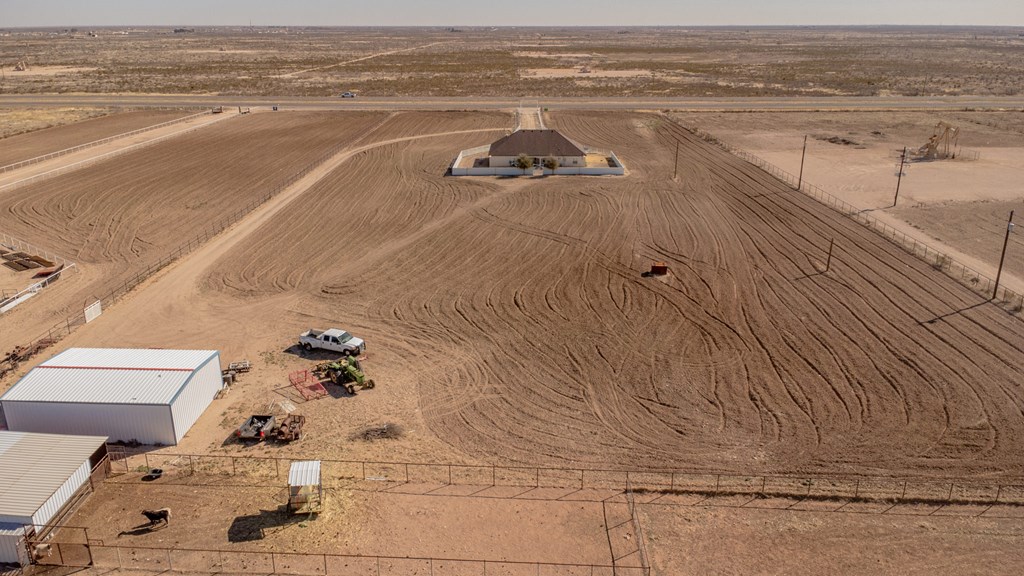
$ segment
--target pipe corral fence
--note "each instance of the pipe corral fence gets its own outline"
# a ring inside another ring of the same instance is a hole
[[[58,280],[64,274],[70,271],[78,272],[76,264],[52,252],[4,233],[0,232],[0,247],[11,251],[28,253],[35,256],[39,256],[60,267],[60,270],[40,279],[35,279],[26,286],[9,293],[0,286],[0,314],[8,311]]]
[[[874,501],[896,503],[979,504],[1024,506],[1024,478],[1009,478],[998,482],[959,478],[845,476],[817,474],[789,475],[669,470],[631,470],[566,468],[320,459],[324,487],[343,487],[353,480],[420,484],[614,490],[632,494],[655,493],[688,493],[714,495],[744,495],[804,499]],[[160,468],[169,476],[208,476],[211,483],[224,476],[244,476],[250,481],[262,479],[275,486],[286,477],[291,463],[300,459],[172,453],[148,453],[111,460],[111,474],[122,474]]]
[[[274,574],[325,576],[447,576],[650,576],[650,568],[636,566],[474,559],[289,552],[229,550],[110,545],[96,540],[86,542],[55,542],[51,544],[52,554],[37,561],[37,565],[123,569],[158,572]]]

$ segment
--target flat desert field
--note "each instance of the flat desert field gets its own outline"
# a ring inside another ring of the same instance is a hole
[[[1020,562],[1022,507],[1004,501],[1024,501],[1024,392],[1021,385],[1022,319],[869,229],[687,130],[698,127],[791,171],[808,133],[807,180],[988,266],[1002,212],[1021,202],[1012,190],[1022,149],[1019,113],[703,114],[554,110],[543,113],[544,124],[587,146],[615,152],[628,169],[624,177],[450,177],[445,173],[459,151],[493,142],[516,125],[512,112],[269,112],[234,116],[162,142],[0,193],[0,230],[73,259],[81,269],[0,318],[0,350],[26,341],[142,272],[142,283],[0,383],[3,390],[40,359],[73,346],[218,349],[224,361],[249,359],[253,364],[174,447],[130,447],[116,471],[68,521],[92,547],[96,568],[185,571],[276,572],[285,552],[303,555],[283,570],[304,574],[374,574],[376,557],[390,574],[570,574],[799,573],[932,573],[952,565],[1011,575]],[[295,346],[300,331],[340,326],[369,342],[361,363],[377,386],[353,395],[328,383],[328,396],[307,401],[287,382],[290,373],[331,357]],[[911,164],[900,206],[885,208],[894,149],[926,140],[938,118],[963,125],[962,147],[981,152],[978,160]],[[323,459],[327,507],[319,519],[292,518],[282,510],[284,465],[296,459]],[[242,444],[233,433],[247,416],[289,404],[307,419],[301,442]],[[174,521],[159,530],[140,529],[139,509],[173,507]],[[1014,238],[1006,281],[1024,279],[1024,247]],[[185,243],[188,253],[152,274],[150,268]],[[668,263],[667,276],[645,275],[656,260]],[[159,467],[167,472],[159,481],[142,481],[143,472]],[[90,132],[73,123],[52,133]],[[246,553],[245,561],[226,567],[231,553]]]
[[[0,36],[0,62],[25,62],[27,71],[8,71],[2,81],[3,93],[98,93],[205,94],[327,97],[353,90],[364,96],[586,96],[619,97],[656,96],[881,96],[1018,95],[1024,80],[1024,39],[1019,28],[1002,27],[702,27],[590,28],[582,27],[334,28],[257,26],[178,29],[153,27],[15,30]]]

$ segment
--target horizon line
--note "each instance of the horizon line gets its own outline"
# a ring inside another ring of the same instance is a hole
[[[734,28],[753,29],[780,28],[787,29],[810,28],[946,28],[953,29],[976,28],[1017,28],[1024,29],[1024,24],[909,24],[903,23],[891,24],[839,24],[829,23],[807,24],[634,24],[626,25],[604,24],[580,25],[574,24],[500,25],[478,24],[383,24],[339,25],[309,24],[259,24],[239,23],[209,24],[178,23],[174,24],[70,24],[7,26],[0,26],[0,30],[38,30],[65,29],[75,27],[108,28],[177,28],[182,27],[205,28],[224,28],[275,29],[286,28],[309,29],[376,29],[399,28],[443,29],[460,28],[517,29],[558,29],[562,28],[585,29],[673,29],[708,28]]]

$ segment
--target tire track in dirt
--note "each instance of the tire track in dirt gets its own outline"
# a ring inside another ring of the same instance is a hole
[[[77,262],[80,271],[41,296],[1,317],[0,344],[13,346],[38,333],[116,287],[154,263],[185,242],[201,234],[213,223],[274,189],[338,143],[354,138],[387,115],[380,113],[279,113],[243,115],[225,120],[198,132],[190,133],[41,182],[5,192],[0,198],[0,227],[12,235],[45,246]]]
[[[980,398],[978,398],[978,399],[980,403]]]
[[[389,385],[379,392],[413,407],[399,415],[470,461],[641,468],[677,468],[745,472],[802,472],[997,476],[1023,473],[1018,447],[1024,438],[1019,356],[1024,347],[1019,321],[990,306],[975,307],[932,325],[920,321],[970,305],[977,297],[858,224],[789,190],[761,171],[683,132],[655,114],[563,112],[552,115],[551,123],[577,141],[618,152],[631,171],[625,178],[453,179],[442,175],[457,150],[491,141],[500,130],[374,143],[381,135],[441,126],[427,116],[396,115],[301,195],[283,198],[191,263],[187,277],[168,274],[166,281],[199,282],[191,295],[203,314],[213,305],[280,312],[280,330],[290,333],[310,317],[350,327],[373,344],[374,377]],[[823,246],[833,235],[842,246],[828,275],[813,275]],[[640,278],[650,260],[667,260],[672,273],[665,278]],[[674,138],[680,138],[680,179],[672,180]]]

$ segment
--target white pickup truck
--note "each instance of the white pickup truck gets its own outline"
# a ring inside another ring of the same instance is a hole
[[[299,345],[308,352],[316,348],[338,352],[347,355],[357,356],[366,350],[366,344],[362,339],[355,337],[343,330],[333,328],[323,331],[310,329],[299,336]]]

